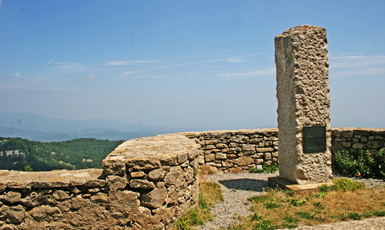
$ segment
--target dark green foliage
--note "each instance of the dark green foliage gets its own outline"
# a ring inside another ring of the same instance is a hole
[[[270,221],[266,220],[263,221],[255,224],[253,229],[256,230],[272,230],[276,229],[276,227],[272,225]]]
[[[385,216],[385,211],[375,211],[372,213],[376,216]]]
[[[281,205],[274,202],[267,202],[263,205],[268,209],[272,209],[280,207]]]
[[[325,193],[331,190],[333,190],[333,188],[328,186],[328,185],[325,184],[323,185],[319,187],[318,186],[318,191],[321,192]]]
[[[304,201],[295,199],[291,199],[290,202],[291,205],[298,207],[298,206],[306,204],[306,202]]]
[[[303,218],[309,220],[314,220],[315,218],[315,214],[312,214],[306,211],[298,211],[300,212],[296,212],[296,215],[301,218]]]
[[[373,156],[368,153],[370,152],[357,151],[351,150],[350,152],[346,150],[340,151],[334,154],[335,161],[333,162],[332,167],[334,172],[350,176],[355,176],[359,175],[365,178],[369,178],[384,179],[385,181],[385,169],[381,168],[380,163],[379,165],[380,160],[384,153],[384,149],[381,149]]]
[[[251,220],[258,221],[262,220],[264,217],[260,215],[257,214],[259,213],[255,213],[249,217],[251,217]]]
[[[291,229],[289,228],[296,228],[297,226],[297,224],[300,220],[298,218],[291,216],[286,213],[284,219],[285,220],[283,224],[283,227]]]
[[[348,218],[356,220],[358,220],[362,218],[362,217],[363,216],[358,213],[348,213]]]
[[[24,171],[33,172],[32,166],[31,168],[30,165],[28,165],[24,167]]]
[[[46,142],[30,141],[26,139],[16,138],[0,138],[0,152],[4,152],[0,158],[0,169],[17,170],[33,169],[35,171],[48,171],[56,169],[70,169],[101,168],[101,161],[120,144],[124,141],[118,141],[100,140],[92,138],[84,138],[67,141],[57,142]],[[6,151],[12,151],[19,150],[19,155],[13,154],[6,155]]]

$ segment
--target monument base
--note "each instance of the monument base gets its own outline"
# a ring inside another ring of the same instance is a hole
[[[294,183],[284,178],[278,176],[276,177],[269,177],[268,180],[268,185],[269,187],[274,189],[278,187],[284,190],[292,190],[295,192],[305,192],[303,191],[310,192],[316,192],[318,187],[322,186],[323,185],[334,186],[333,182],[332,181],[324,183],[308,184],[301,185],[297,184],[292,184]]]

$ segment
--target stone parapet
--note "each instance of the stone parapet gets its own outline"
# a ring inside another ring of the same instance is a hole
[[[181,133],[194,140],[200,147],[199,164],[209,166],[210,170],[215,173],[223,173],[247,171],[252,167],[256,167],[263,163],[270,164],[273,162],[279,163],[278,159],[279,151],[278,129],[273,128],[269,129],[228,130]],[[373,154],[385,146],[385,129],[381,128],[331,128],[332,150],[332,154],[342,150],[359,150],[368,151]],[[385,157],[380,163],[384,165]]]
[[[209,166],[210,171],[214,172],[225,173],[247,171],[251,168],[263,164],[263,163],[270,164],[274,162],[278,163],[278,129],[273,128],[269,129],[259,129],[237,130],[226,130],[214,131],[196,132],[182,133],[193,140],[200,145],[201,153],[199,157],[199,164]]]
[[[180,134],[170,134],[132,140],[125,142],[119,146],[103,161],[104,169],[93,169],[70,171],[65,170],[46,172],[23,172],[0,170],[0,229],[167,229],[186,211],[197,204],[199,190],[197,165],[198,146],[195,142]]]
[[[167,229],[186,211],[197,204],[199,191],[197,164],[209,166],[213,172],[224,173],[246,171],[263,163],[278,162],[278,129],[251,129],[249,130],[232,130],[180,133],[135,139],[125,142],[119,146],[103,161],[104,169],[69,170],[61,170],[46,172],[24,172],[0,170],[0,229]],[[373,153],[385,147],[385,129],[357,128],[331,128],[333,146],[332,153],[342,150],[361,150]],[[385,156],[379,163],[385,166]]]

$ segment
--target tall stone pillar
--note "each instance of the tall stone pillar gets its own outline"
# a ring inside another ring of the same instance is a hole
[[[311,184],[328,182],[332,179],[331,160],[331,140],[330,111],[330,101],[328,73],[328,51],[326,35],[326,29],[314,26],[302,25],[287,30],[275,37],[275,55],[278,105],[279,151],[279,177],[294,184]]]

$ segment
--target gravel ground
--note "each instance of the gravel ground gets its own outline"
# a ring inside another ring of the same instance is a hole
[[[249,210],[252,203],[246,200],[250,197],[263,194],[264,190],[267,186],[267,181],[269,177],[278,176],[278,171],[274,174],[255,173],[225,174],[219,174],[207,175],[204,180],[214,182],[220,184],[224,198],[224,202],[217,203],[212,209],[212,212],[215,216],[214,221],[205,223],[205,225],[199,226],[196,228],[199,230],[207,230],[218,229],[221,227],[225,228],[229,226],[240,224],[236,219],[237,216],[245,217],[252,214]],[[373,187],[381,185],[385,186],[385,182],[381,180],[371,179],[364,179],[350,178],[356,181],[364,182],[369,187]],[[338,223],[334,223],[331,227],[330,224],[325,225],[325,228],[319,228],[320,226],[314,229],[340,229],[339,227]],[[379,221],[384,224],[383,228],[368,228],[371,229],[385,229],[385,218],[377,218],[377,222],[373,221],[369,223],[376,223]],[[348,227],[349,220],[342,223],[341,229],[353,229],[354,228]],[[365,221],[363,219],[364,224],[368,224],[369,218]],[[338,175],[334,175],[335,178],[342,177]],[[302,228],[305,229],[312,229],[314,228]],[[354,223],[358,223],[356,220]]]

